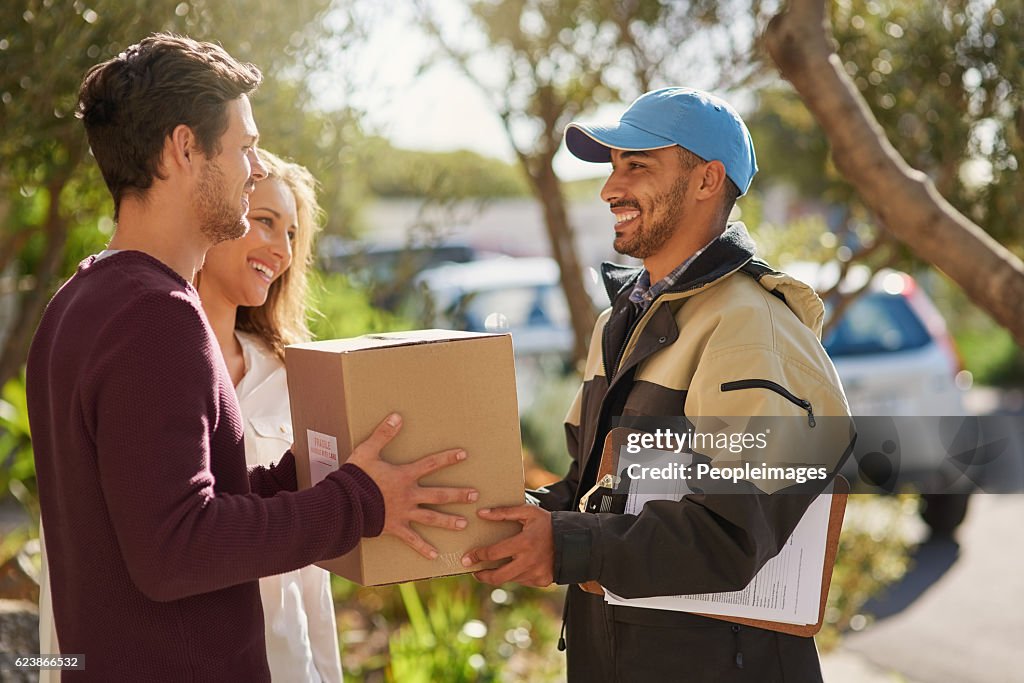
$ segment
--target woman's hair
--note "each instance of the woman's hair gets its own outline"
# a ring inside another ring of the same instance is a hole
[[[311,335],[306,322],[309,270],[313,261],[313,245],[315,234],[319,229],[324,214],[316,199],[316,180],[305,167],[282,159],[262,149],[258,153],[268,173],[267,178],[258,182],[276,179],[284,183],[294,196],[297,212],[297,227],[292,246],[292,265],[270,286],[267,299],[262,306],[253,307],[240,306],[237,311],[235,329],[259,336],[278,357],[284,359],[284,346],[309,340]]]

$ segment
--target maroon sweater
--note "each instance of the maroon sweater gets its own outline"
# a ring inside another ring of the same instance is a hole
[[[381,533],[385,508],[379,489],[361,469],[348,464],[308,491],[296,492],[295,460],[288,452],[275,467],[246,471],[240,410],[227,370],[194,288],[158,260],[138,252],[125,251],[98,261],[88,257],[50,303],[35,336],[28,361],[28,400],[43,522],[46,530],[55,617],[62,653],[85,655],[85,672],[66,671],[63,680],[126,681],[270,681],[257,578],[295,569],[348,551],[363,537]]]

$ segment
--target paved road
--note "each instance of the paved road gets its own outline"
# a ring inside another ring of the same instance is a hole
[[[982,494],[973,499],[970,514],[958,534],[960,541],[930,542],[921,546],[915,556],[915,566],[908,575],[872,607],[881,618],[865,631],[846,636],[843,649],[884,670],[899,672],[908,680],[924,683],[1004,683],[1024,681],[1024,666],[1021,649],[1024,644],[1024,494]]]
[[[924,542],[916,551],[911,572],[868,607],[877,620],[864,631],[847,635],[839,652],[824,658],[825,681],[837,683],[1024,683],[1024,480],[1024,445],[1018,438],[1000,472],[1000,490],[1016,491],[1012,493],[974,495],[968,515],[954,540]],[[969,397],[975,414],[996,413],[1024,417],[1024,402],[1020,393],[981,391]]]

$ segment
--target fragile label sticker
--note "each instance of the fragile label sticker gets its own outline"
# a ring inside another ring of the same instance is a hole
[[[332,472],[339,469],[339,457],[336,437],[307,429],[307,437],[309,454],[311,485],[316,485]]]

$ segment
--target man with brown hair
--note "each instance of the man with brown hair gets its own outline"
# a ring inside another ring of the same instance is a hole
[[[406,466],[387,465],[378,453],[400,431],[401,418],[391,414],[339,469],[310,490],[297,492],[295,464],[290,451],[273,467],[246,471],[239,406],[230,378],[192,283],[209,246],[245,234],[248,195],[265,172],[256,150],[258,133],[247,97],[262,80],[256,66],[239,63],[218,46],[169,35],[154,35],[88,72],[80,90],[79,108],[93,152],[114,199],[117,227],[107,250],[83,261],[50,303],[35,335],[28,363],[28,407],[33,433],[42,517],[46,530],[55,618],[62,652],[84,655],[85,670],[65,671],[66,680],[127,681],[270,681],[257,580],[347,552],[361,539],[387,532],[397,536],[428,557],[437,554],[409,525],[413,522],[457,530],[465,520],[420,507],[421,503],[472,502],[477,494],[467,489],[419,487],[418,478],[466,458],[460,449],[438,453]]]

